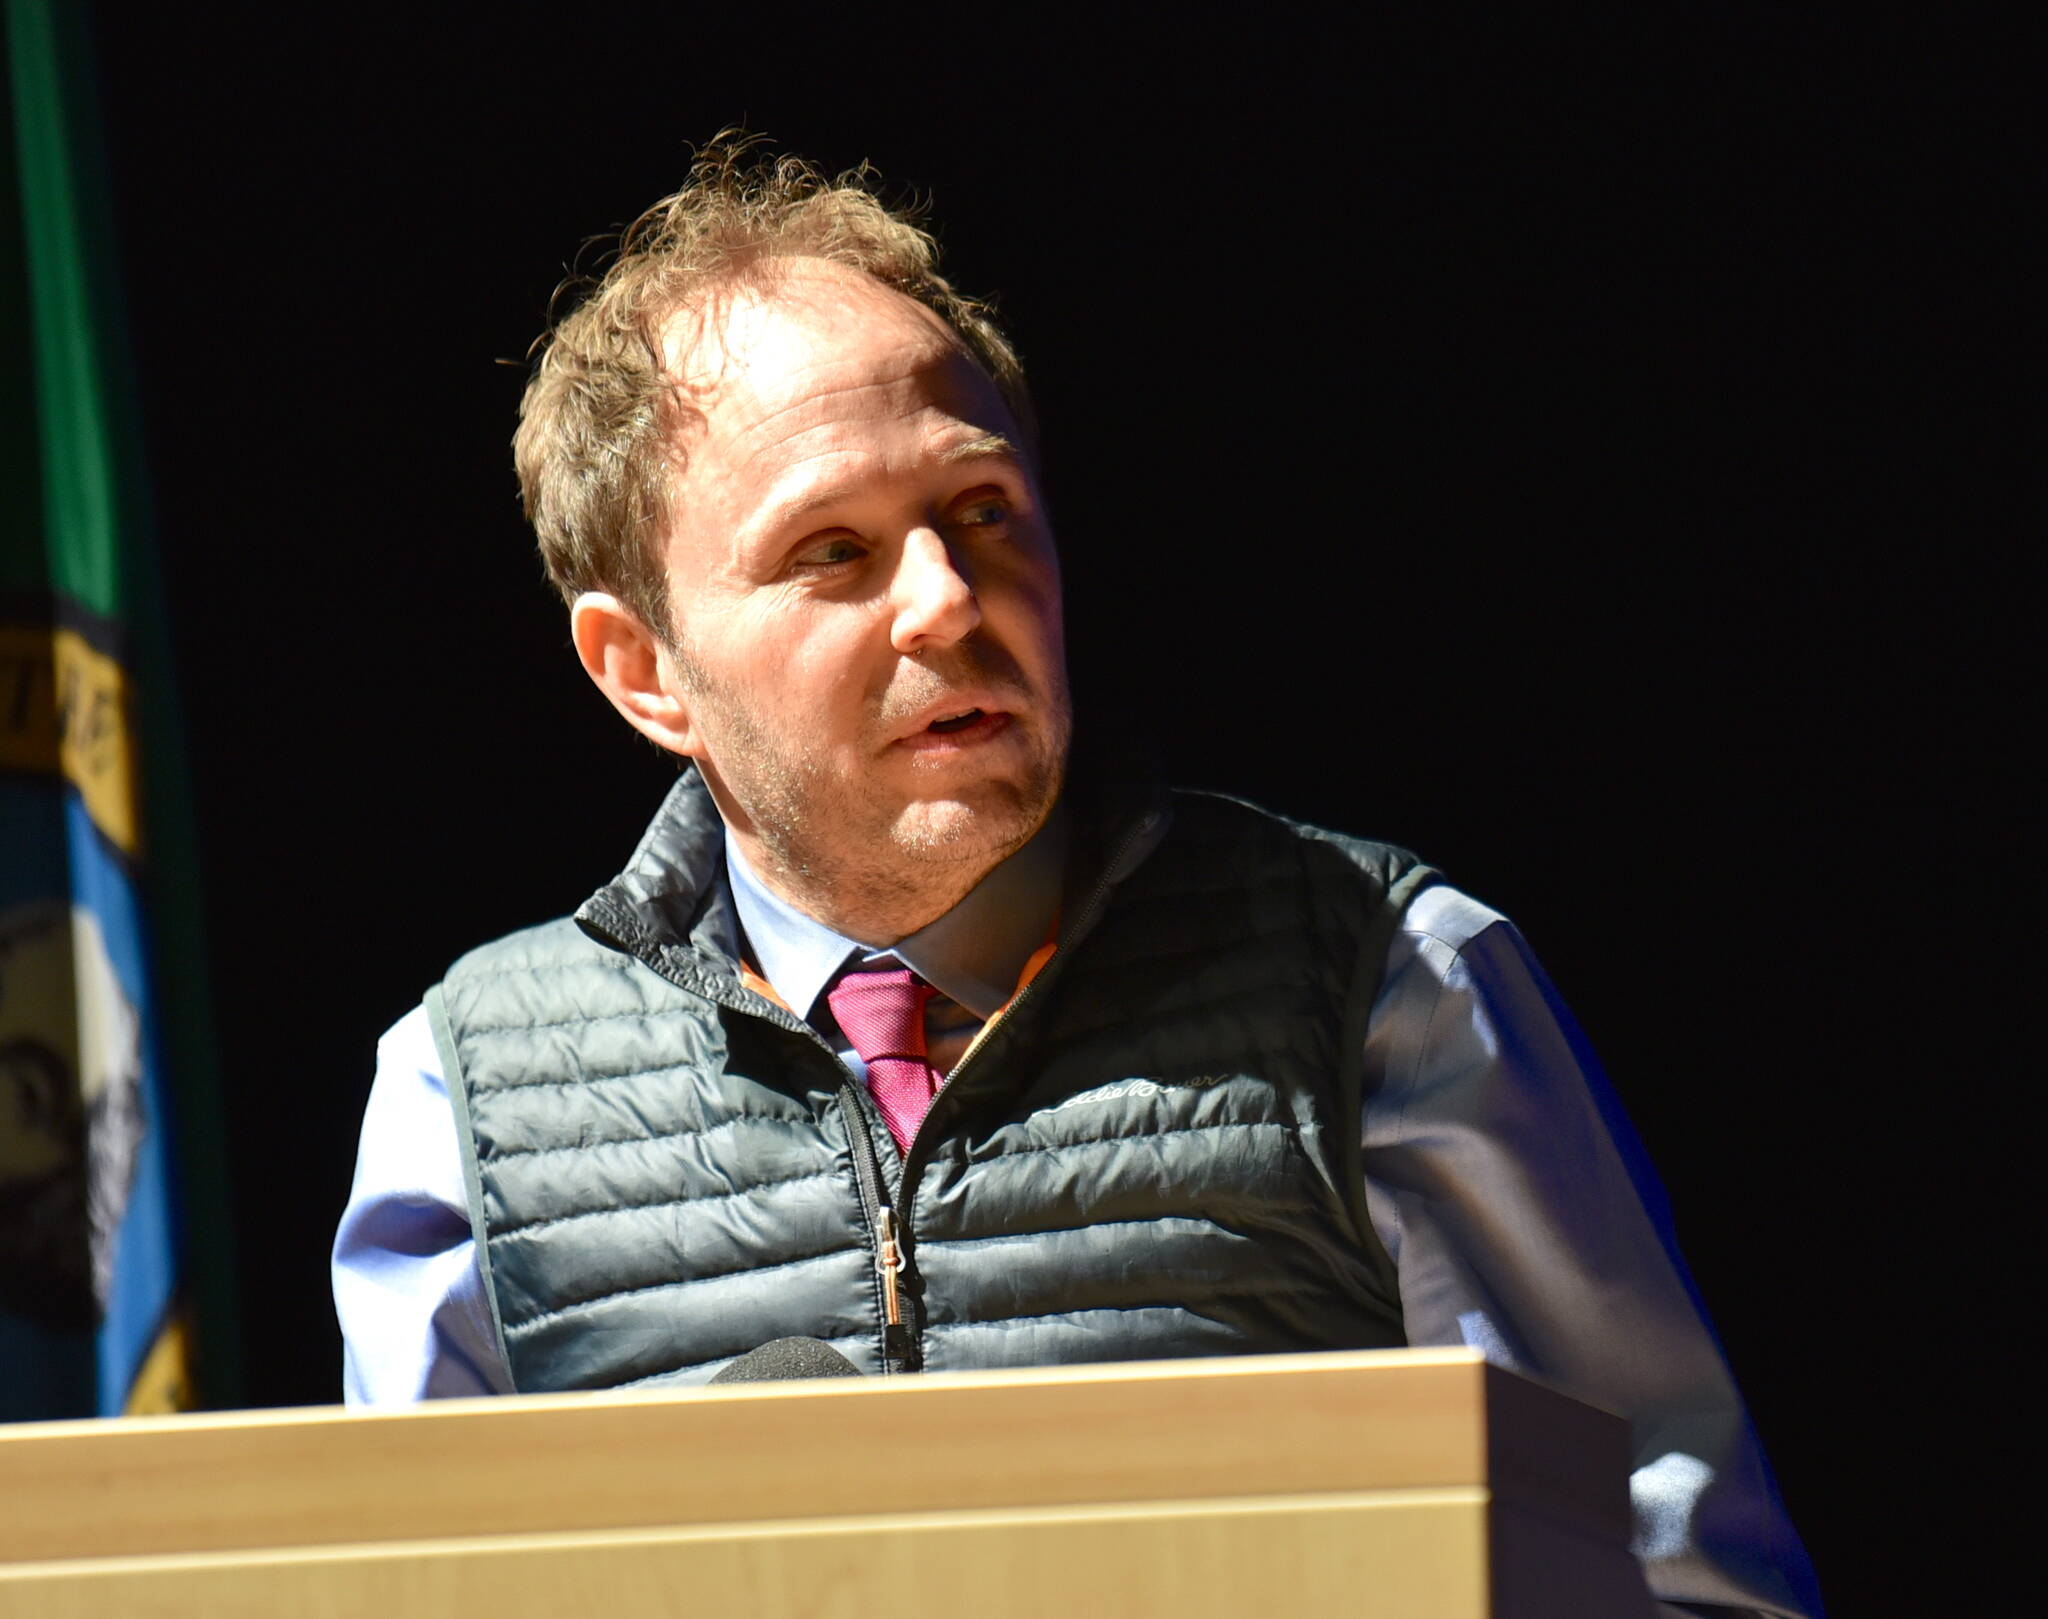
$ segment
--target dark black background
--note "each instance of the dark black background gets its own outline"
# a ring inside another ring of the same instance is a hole
[[[937,14],[507,6],[462,22],[430,7],[95,12],[125,279],[200,816],[250,1403],[334,1400],[339,1357],[324,1273],[377,1038],[463,948],[571,907],[619,865],[671,773],[587,688],[518,516],[507,447],[526,349],[567,259],[679,181],[689,142],[741,121],[835,167],[871,157],[892,183],[930,193],[955,279],[998,298],[1040,395],[1085,723],[1158,738],[1178,778],[1411,846],[1520,922],[1591,1033],[1670,1184],[1682,1237],[1826,1583],[1845,1612],[1899,1572],[1867,1536],[1923,1441],[1900,1370],[1949,1334],[1991,1331],[1999,1305],[1970,1303],[1970,1234],[2003,1219],[2005,1191],[1963,1152],[1983,1090],[2019,1081],[1985,1054],[2002,1011],[1986,934],[2020,854],[2000,762],[2021,747],[1984,714],[2017,669],[1988,604],[2019,588],[1998,558],[2019,535],[2016,305],[2008,299],[2025,107],[2002,40],[1943,26],[1747,6],[1668,5],[1575,19],[1350,20],[1342,31],[1259,7],[1215,23],[1097,8],[1085,26],[1027,12],[972,28]]]

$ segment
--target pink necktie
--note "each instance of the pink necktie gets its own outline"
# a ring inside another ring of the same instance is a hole
[[[827,999],[840,1028],[866,1064],[869,1090],[900,1151],[906,1151],[942,1080],[926,1059],[924,1010],[935,989],[909,968],[847,972],[828,992]]]

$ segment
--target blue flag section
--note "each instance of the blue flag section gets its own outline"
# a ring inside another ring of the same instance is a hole
[[[74,13],[50,0],[7,0],[4,235],[0,235],[0,359],[10,383],[0,407],[0,468],[10,484],[0,562],[0,1420],[178,1409],[192,1404],[190,1314],[182,1281],[172,1056],[188,1071],[205,1060],[188,1015],[175,1032],[164,1014],[167,984],[196,1004],[197,921],[165,928],[158,868],[190,864],[184,837],[160,838],[161,806],[146,790],[169,745],[168,668],[118,350],[118,302],[110,294]]]
[[[177,1266],[168,1136],[168,1094],[151,997],[140,901],[125,860],[93,822],[76,787],[11,777],[0,789],[0,1054],[0,1415],[8,1419],[176,1408],[186,1403],[183,1328],[173,1315]]]

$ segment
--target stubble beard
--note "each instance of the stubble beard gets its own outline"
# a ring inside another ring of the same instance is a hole
[[[896,717],[917,713],[948,690],[978,685],[1017,701],[1010,723],[1026,727],[1029,755],[1019,777],[989,779],[952,798],[908,800],[887,790],[877,774],[847,780],[836,775],[824,750],[779,732],[733,691],[686,658],[677,657],[685,688],[717,742],[708,768],[767,860],[761,876],[784,897],[848,937],[876,946],[888,945],[939,917],[1044,824],[1063,787],[1072,724],[1063,670],[1054,669],[1052,690],[1034,694],[1008,654],[970,642],[926,659],[922,677],[899,683],[885,697],[872,727],[879,744]]]

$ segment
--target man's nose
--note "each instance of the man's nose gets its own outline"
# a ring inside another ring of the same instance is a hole
[[[898,652],[908,655],[962,640],[979,626],[982,615],[971,584],[959,569],[955,557],[941,536],[930,528],[918,528],[906,536],[893,588],[892,642]]]

